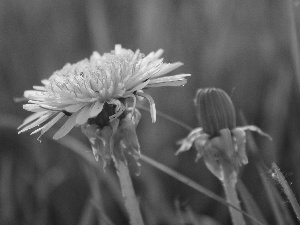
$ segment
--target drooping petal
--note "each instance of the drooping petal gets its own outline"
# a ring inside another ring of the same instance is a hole
[[[150,112],[152,120],[152,123],[155,123],[156,119],[156,111],[155,104],[153,98],[149,95],[145,93],[141,92],[137,92],[136,94],[137,96],[141,96],[145,98],[149,101],[150,107]]]
[[[57,131],[53,137],[54,140],[57,140],[61,138],[71,131],[71,130],[76,124],[76,119],[79,113],[79,111],[71,115],[68,119],[58,131]]]
[[[110,116],[109,115],[110,122],[111,122],[117,118],[126,110],[126,106],[125,106],[121,103],[119,107],[116,108],[116,113],[114,115]]]
[[[268,134],[264,132],[259,128],[257,126],[251,125],[246,125],[248,126],[238,127],[234,128],[237,129],[245,131],[251,131],[259,133],[261,135],[266,137],[270,140],[272,140],[272,137]]]
[[[179,149],[175,154],[176,155],[180,154],[182,152],[188,151],[192,146],[195,140],[196,139],[200,137],[204,134],[203,131],[204,130],[200,127],[199,127],[195,129],[194,129],[189,133],[187,137],[178,141],[177,144],[181,145]],[[200,139],[209,139],[205,137],[204,137]]]
[[[197,162],[204,154],[205,149],[204,147],[207,143],[209,140],[210,136],[208,134],[204,133],[202,133],[199,137],[195,139],[194,144],[195,147],[197,151],[197,155],[195,161]]]

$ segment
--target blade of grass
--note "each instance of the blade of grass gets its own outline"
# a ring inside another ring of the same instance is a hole
[[[284,204],[283,206],[281,203],[281,208],[279,204],[280,202],[282,203],[283,201],[273,183],[270,183],[265,172],[260,165],[257,165],[257,168],[260,174],[261,174],[261,178],[265,191],[267,195],[268,200],[270,204],[277,224],[282,225],[291,224],[289,225],[294,224],[291,219],[286,218],[288,210],[285,210]],[[281,198],[281,202],[280,200]]]
[[[289,212],[289,211],[284,204],[282,204],[284,201],[273,183],[270,183],[267,177],[267,175],[264,169],[262,167],[267,168],[268,172],[270,170],[265,164],[259,154],[258,148],[251,133],[249,133],[248,136],[247,146],[251,149],[250,153],[252,153],[254,158],[253,160],[260,175],[261,180],[268,198],[268,200],[270,204],[277,224],[283,225],[287,224],[291,225],[294,224],[293,220]],[[246,124],[246,120],[242,112],[240,112],[240,117],[242,121],[243,124]]]
[[[300,221],[300,208],[296,198],[295,197],[295,196],[288,184],[276,163],[272,163],[272,167],[273,169],[277,180],[283,189],[283,190],[292,206],[293,209],[297,217],[298,221]]]
[[[256,218],[266,224],[267,224],[266,220],[258,206],[249,192],[242,181],[240,181],[237,183],[237,187],[239,194],[240,198],[241,197],[244,207],[245,205],[246,212],[247,212],[255,218]],[[252,222],[251,220],[251,224],[253,224]]]
[[[299,89],[300,87],[300,66],[299,61],[300,63],[299,48],[298,39],[296,25],[295,21],[293,5],[294,1],[290,0],[285,0],[285,1],[287,5],[287,13],[286,11],[289,20],[290,38],[290,51],[292,52],[292,56],[293,60],[295,73],[298,86]]]
[[[162,112],[158,110],[156,110],[156,114],[161,117],[180,126],[185,129],[189,131],[191,131],[193,128],[185,123],[177,119]],[[149,112],[150,112],[150,109],[146,107],[142,106],[141,107],[140,105],[136,107],[144,111]]]
[[[245,212],[230,204],[224,199],[209,190],[190,179],[183,175],[160,163],[144,155],[141,155],[141,160],[156,168],[172,177],[181,182],[201,193],[202,193],[211,198],[221,203],[238,211],[257,223],[261,225],[265,223],[263,223],[257,220],[257,219]]]

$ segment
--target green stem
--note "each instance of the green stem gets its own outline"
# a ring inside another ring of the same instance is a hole
[[[127,164],[121,160],[117,159],[114,159],[115,165],[117,169],[117,173],[119,178],[120,183],[123,197],[125,202],[125,206],[129,215],[131,225],[144,225],[144,223],[141,214],[138,202],[136,198],[135,192],[133,186],[131,178]]]
[[[220,162],[223,173],[224,176],[222,181],[226,197],[228,203],[234,206],[238,209],[241,210],[240,203],[237,193],[236,189],[237,177],[237,172],[233,169],[231,164],[227,162]],[[229,206],[229,210],[231,215],[232,221],[234,225],[246,225],[245,221],[241,212]]]

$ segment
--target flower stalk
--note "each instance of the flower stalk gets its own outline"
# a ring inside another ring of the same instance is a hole
[[[143,219],[141,214],[139,205],[136,197],[131,178],[129,170],[127,163],[123,161],[116,158],[114,158],[114,162],[116,167],[121,187],[123,199],[124,199],[125,206],[127,210],[130,220],[131,225],[144,225]]]
[[[237,174],[235,170],[233,170],[231,164],[226,161],[220,160],[220,165],[223,175],[223,180],[221,181],[223,185],[224,190],[226,197],[227,202],[231,205],[235,206],[237,209],[241,210],[240,202],[237,193],[236,188],[237,178]],[[233,224],[236,225],[246,225],[244,218],[241,212],[232,207],[229,207],[229,210]]]

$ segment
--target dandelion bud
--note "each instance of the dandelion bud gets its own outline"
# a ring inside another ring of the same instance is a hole
[[[234,106],[229,96],[223,90],[215,88],[206,88],[204,89],[199,89],[196,94],[195,103],[197,115],[200,125],[203,129],[204,133],[209,134],[211,138],[215,137],[220,135],[220,130],[227,128],[231,131],[236,125],[236,115]]]

